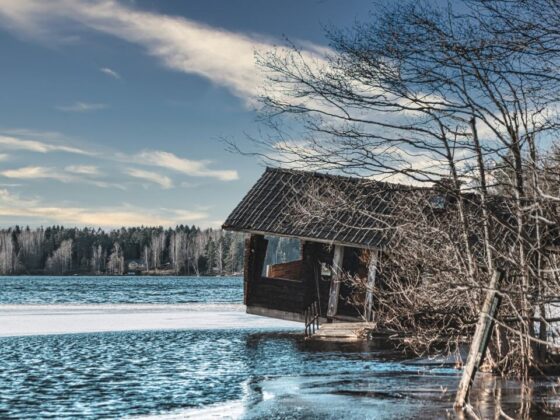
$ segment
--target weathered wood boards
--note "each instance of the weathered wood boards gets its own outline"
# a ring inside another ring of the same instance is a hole
[[[297,260],[295,261],[291,261],[284,263],[280,263],[267,266],[267,271],[266,276],[272,278],[299,280],[301,279],[303,260]]]
[[[314,335],[312,335],[309,339],[317,341],[353,342],[363,340],[364,340],[365,336],[364,332],[367,326],[367,324],[363,322],[344,322],[340,323],[330,323],[321,325]]]
[[[342,273],[342,269],[344,254],[344,247],[337,244],[334,248],[334,253],[332,267],[332,273],[330,290],[327,315],[327,319],[331,319],[335,316],[337,312],[340,289],[340,285]]]
[[[379,250],[372,250],[370,256],[368,267],[368,273],[366,289],[366,295],[364,305],[364,316],[366,321],[372,321],[374,315],[372,310],[373,298],[373,287],[375,286],[379,254]]]
[[[481,364],[486,351],[493,326],[493,321],[497,312],[500,302],[500,298],[496,291],[498,286],[501,283],[504,273],[495,271],[488,286],[488,290],[481,310],[466,362],[456,396],[455,403],[455,408],[462,408],[464,407],[477,370]]]

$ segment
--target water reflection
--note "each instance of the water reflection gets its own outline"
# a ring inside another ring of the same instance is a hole
[[[509,417],[519,419],[548,418],[560,418],[560,397],[558,393],[560,387],[557,378],[537,377],[524,384],[519,381],[503,379],[489,374],[479,374],[470,398],[475,414],[481,418],[505,418]]]

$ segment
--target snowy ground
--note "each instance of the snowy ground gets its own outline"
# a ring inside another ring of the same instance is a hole
[[[0,336],[13,336],[117,331],[146,330],[194,329],[228,329],[232,328],[261,329],[294,329],[303,328],[299,323],[278,320],[246,314],[243,305],[227,304],[184,304],[170,305],[148,304],[66,304],[62,305],[0,305]]]

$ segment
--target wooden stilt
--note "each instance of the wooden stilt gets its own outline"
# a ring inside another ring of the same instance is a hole
[[[372,250],[368,266],[368,273],[366,289],[366,295],[364,305],[364,314],[365,320],[369,322],[373,320],[373,313],[372,309],[373,297],[373,290],[372,290],[375,285],[377,269],[379,254],[379,250]]]
[[[461,380],[458,388],[454,405],[457,408],[464,408],[477,371],[483,360],[490,338],[493,326],[493,320],[497,313],[500,302],[500,298],[496,290],[502,279],[504,273],[495,271],[492,276],[488,289],[479,317]]]
[[[261,277],[268,241],[264,239],[264,235],[258,235],[254,234],[245,239],[244,271],[244,305],[251,306],[252,290],[253,286]]]
[[[334,248],[333,262],[332,267],[332,273],[328,305],[327,318],[331,322],[332,318],[336,315],[338,306],[339,295],[340,289],[340,284],[342,273],[342,268],[344,253],[344,247],[337,245]]]

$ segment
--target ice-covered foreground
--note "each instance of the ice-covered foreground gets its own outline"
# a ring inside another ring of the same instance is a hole
[[[66,304],[64,305],[0,305],[0,336],[12,336],[77,333],[146,330],[164,330],[187,329],[191,330],[224,329],[302,329],[301,324],[255,316],[244,313],[244,306],[237,304],[179,304],[171,305],[149,304]]]

